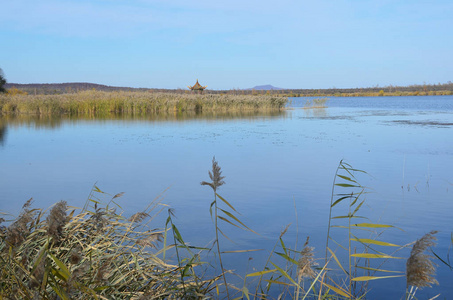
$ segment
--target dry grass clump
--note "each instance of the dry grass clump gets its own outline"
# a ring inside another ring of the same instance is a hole
[[[62,114],[77,115],[95,114],[100,115],[114,113],[145,114],[192,111],[199,112],[212,111],[221,112],[238,110],[243,111],[281,110],[286,104],[288,98],[266,95],[253,96],[249,95],[189,94],[137,92],[113,92],[91,91],[83,91],[78,93],[57,95],[0,95],[0,112],[4,114],[14,113],[19,114],[45,114],[58,115]]]
[[[150,229],[151,211],[155,205],[143,212],[138,213],[127,219],[117,212],[119,208],[112,199],[106,206],[98,206],[98,200],[90,199],[84,210],[78,213],[72,207],[70,211],[65,201],[57,202],[49,212],[39,209],[30,209],[31,199],[25,204],[19,217],[7,226],[1,226],[0,235],[0,299],[160,299],[191,298],[195,295],[208,294],[210,282],[199,280],[195,281],[193,276],[184,275],[184,289],[181,285],[181,273],[178,267],[164,262],[158,257],[162,250],[158,249],[164,234],[162,230]],[[173,247],[164,245],[168,249]]]

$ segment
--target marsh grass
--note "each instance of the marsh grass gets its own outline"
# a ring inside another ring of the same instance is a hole
[[[323,98],[307,99],[305,103],[303,108],[305,109],[316,108],[325,108],[327,107],[326,104],[327,103],[329,99],[325,97]]]
[[[401,246],[385,241],[385,230],[399,230],[392,225],[373,222],[363,215],[361,209],[366,202],[368,189],[360,184],[359,176],[368,176],[366,172],[354,168],[342,160],[337,167],[332,188],[325,257],[316,257],[315,249],[309,245],[309,237],[300,247],[296,241],[294,248],[288,247],[284,239],[290,224],[282,230],[262,267],[251,273],[236,274],[222,261],[223,253],[240,253],[257,251],[253,249],[223,251],[220,236],[233,240],[224,234],[223,225],[237,227],[256,234],[239,219],[240,215],[231,202],[219,195],[217,190],[226,183],[218,162],[213,158],[208,182],[200,182],[212,189],[213,199],[209,206],[215,233],[211,247],[198,247],[186,243],[177,226],[173,209],[167,209],[168,215],[162,230],[154,222],[156,215],[166,208],[159,197],[143,210],[126,218],[118,202],[123,193],[111,196],[94,186],[84,207],[80,211],[63,201],[57,203],[47,211],[32,208],[32,198],[26,202],[17,218],[9,220],[5,213],[0,222],[0,236],[0,299],[207,299],[211,298],[248,299],[366,299],[370,282],[377,280],[388,280],[406,276],[408,289],[401,291],[401,298],[414,299],[417,289],[435,284],[435,265],[426,251],[434,246],[435,232],[430,232],[414,243]],[[406,264],[407,271],[393,270],[383,267],[388,261],[402,259],[394,255],[412,244],[413,248]],[[243,287],[235,286],[230,278],[234,275],[240,276]]]
[[[191,94],[163,93],[137,92],[122,92],[83,91],[77,93],[57,95],[0,95],[0,113],[5,114],[20,114],[59,115],[64,114],[77,116],[82,115],[92,115],[101,116],[113,113],[125,113],[134,115],[163,113],[194,112],[202,112],[251,111],[279,110],[284,108],[288,98],[283,97],[264,95],[255,96],[249,95]]]

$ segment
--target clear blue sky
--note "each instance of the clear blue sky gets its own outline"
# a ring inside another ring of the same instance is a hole
[[[22,83],[89,82],[117,86],[157,88],[185,88],[196,80],[212,89],[248,88],[266,83],[285,88],[330,88],[420,84],[453,81],[453,0],[337,0],[297,1],[239,0],[219,1],[205,0],[193,1],[183,0],[8,0],[0,4],[0,64],[9,82]]]

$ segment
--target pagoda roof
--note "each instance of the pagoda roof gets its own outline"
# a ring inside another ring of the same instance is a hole
[[[197,79],[196,83],[192,86],[188,86],[189,89],[194,90],[203,90],[207,88],[207,86],[202,86],[199,84],[198,79]]]

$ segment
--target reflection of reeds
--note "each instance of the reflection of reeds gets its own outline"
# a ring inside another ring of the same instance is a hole
[[[285,107],[288,98],[267,95],[252,96],[248,95],[218,95],[206,94],[202,95],[190,94],[134,92],[117,92],[83,91],[78,93],[57,95],[16,95],[12,96],[0,95],[0,112],[6,114],[12,113],[21,114],[42,114],[59,115],[63,114],[76,115],[100,115],[112,113],[150,114],[168,112],[178,112],[191,111],[195,112],[216,111],[242,111],[279,110]]]
[[[107,121],[138,122],[184,122],[194,120],[213,120],[217,121],[222,120],[246,119],[253,120],[257,118],[264,118],[285,117],[285,111],[268,109],[257,111],[240,111],[236,110],[232,111],[208,111],[198,112],[194,111],[174,112],[161,112],[153,114],[143,113],[131,113],[127,112],[121,113],[108,113],[101,115],[52,115],[12,114],[5,114],[0,117],[0,144],[6,133],[7,127],[26,126],[38,129],[45,128],[60,128],[63,124],[71,122],[74,123],[82,121],[97,122]]]

